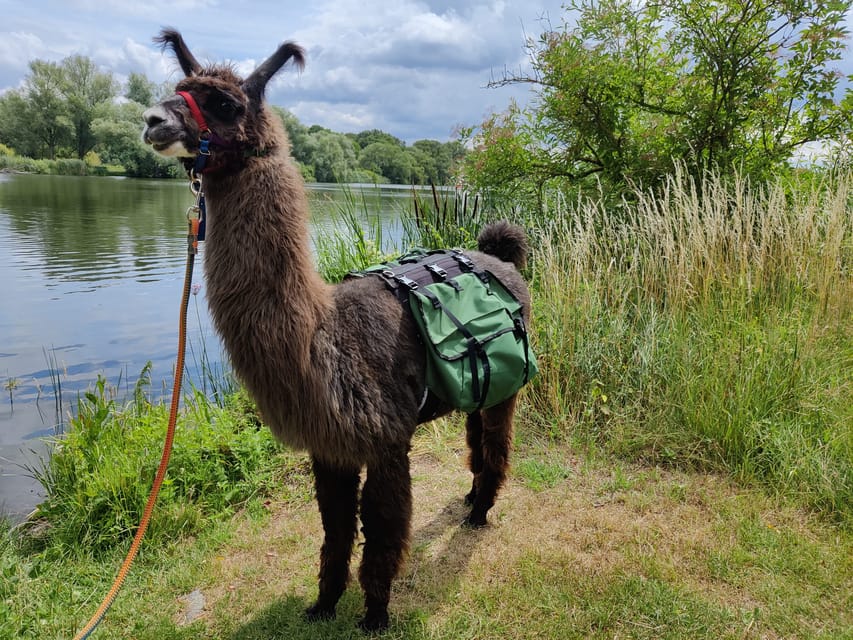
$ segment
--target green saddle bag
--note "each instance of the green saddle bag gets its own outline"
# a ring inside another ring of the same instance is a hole
[[[407,304],[418,327],[427,354],[427,387],[432,393],[450,406],[468,413],[493,406],[512,396],[538,373],[537,361],[530,347],[521,304],[493,273],[478,269],[468,256],[458,251],[416,251],[397,260],[373,267],[353,275],[379,274],[403,303]]]

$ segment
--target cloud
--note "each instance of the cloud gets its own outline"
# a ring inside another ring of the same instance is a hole
[[[342,0],[320,7],[310,26],[296,32],[295,38],[308,47],[308,68],[299,79],[276,80],[268,95],[283,106],[290,107],[299,118],[322,117],[321,124],[337,130],[353,131],[364,123],[386,130],[408,141],[425,137],[450,138],[458,124],[474,124],[483,118],[487,90],[483,89],[493,70],[524,65],[526,61],[523,45],[523,23],[515,7],[510,11],[506,2],[447,3],[404,0],[385,2],[364,12],[362,2]],[[343,110],[358,106],[357,117],[342,112],[336,116],[334,109],[318,108],[321,103]]]
[[[119,16],[155,18],[175,12],[195,12],[199,15],[214,8],[218,3],[213,0],[149,0],[142,2],[129,2],[125,0],[71,0],[67,6],[81,12],[88,13],[100,12]]]

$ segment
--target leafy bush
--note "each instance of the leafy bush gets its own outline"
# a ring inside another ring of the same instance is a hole
[[[86,176],[88,173],[88,167],[85,161],[78,159],[57,159],[49,162],[50,173],[56,175],[81,176]]]

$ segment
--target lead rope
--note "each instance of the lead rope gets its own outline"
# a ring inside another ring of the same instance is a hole
[[[97,610],[73,640],[84,640],[88,638],[104,617],[115,599],[139,550],[143,538],[148,527],[155,503],[165,476],[174,439],[184,366],[186,339],[187,314],[194,262],[198,249],[199,229],[204,219],[204,198],[200,178],[193,174],[191,178],[190,189],[196,197],[196,205],[189,208],[187,212],[188,222],[188,250],[184,283],[179,319],[179,335],[169,419],[162,455],[148,499],[140,523],[128,552],[111,587]]]

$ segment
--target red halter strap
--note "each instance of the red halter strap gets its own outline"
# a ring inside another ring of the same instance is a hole
[[[198,125],[200,130],[200,134],[208,133],[210,130],[197,103],[191,94],[185,91],[175,92],[182,97],[187,104],[194,119]]]

